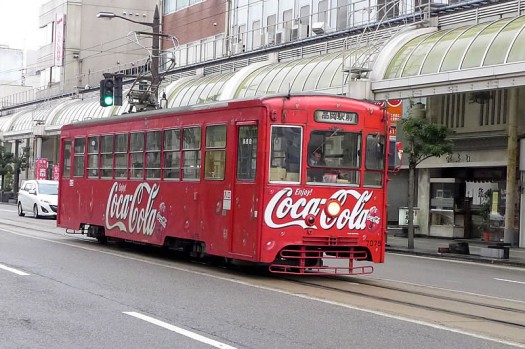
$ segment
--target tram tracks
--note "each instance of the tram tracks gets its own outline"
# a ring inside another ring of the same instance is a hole
[[[374,279],[329,277],[325,278],[311,278],[281,277],[280,279],[298,286],[309,294],[318,294],[318,297],[368,310],[389,314],[395,316],[436,325],[481,336],[509,341],[525,345],[525,302],[523,302],[418,285],[399,283],[394,281]]]

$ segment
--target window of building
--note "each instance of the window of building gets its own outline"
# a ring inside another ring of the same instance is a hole
[[[299,29],[299,37],[301,38],[308,37],[310,34],[310,7],[308,4],[307,6],[303,6],[300,8]]]
[[[116,134],[115,137],[115,178],[127,178],[128,160],[128,134]]]
[[[176,129],[164,131],[164,169],[163,178],[167,179],[180,180],[180,130]]]
[[[294,10],[290,9],[283,12],[283,28],[292,28],[293,22],[293,11]]]
[[[71,141],[67,140],[63,142],[63,153],[62,170],[62,174],[63,178],[69,178],[71,173]]]
[[[112,135],[100,136],[100,176],[103,178],[112,178],[113,172],[113,146],[114,146],[113,142],[114,136]]]
[[[206,127],[206,141],[205,164],[205,179],[218,180],[224,179],[226,158],[226,125],[215,125]]]
[[[144,174],[143,170],[144,166],[144,132],[139,132],[137,133],[130,133],[130,159],[129,163],[130,167],[129,169],[130,173],[130,179],[144,179]]]
[[[85,153],[86,139],[84,138],[76,138],[74,141],[74,176],[77,177],[83,177],[84,175],[85,163],[84,164],[85,158]]]
[[[146,178],[153,179],[160,179],[161,155],[161,149],[162,135],[161,131],[151,131],[146,133]]]
[[[260,46],[265,44],[265,43],[261,41],[261,22],[262,21],[258,20],[252,23],[252,46],[254,49],[260,47]]]
[[[258,127],[254,125],[239,126],[238,150],[237,167],[237,180],[255,180],[256,176],[257,145]]]
[[[163,14],[166,15],[180,10],[199,3],[205,1],[203,0],[164,0],[163,10]]]
[[[277,16],[274,14],[267,17],[267,30],[270,43],[274,43],[274,40],[276,32],[276,28]]]
[[[349,7],[348,4],[348,0],[338,0],[337,3],[337,17],[336,30],[342,30],[347,29],[348,25],[348,11]]]
[[[195,127],[183,128],[183,180],[196,180],[200,179],[201,143],[201,127]]]
[[[320,22],[324,23],[326,29],[327,26],[328,28],[328,0],[323,0],[318,2],[318,22]]]

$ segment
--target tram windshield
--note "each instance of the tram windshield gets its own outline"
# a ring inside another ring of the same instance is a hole
[[[270,170],[269,176],[270,182],[290,182],[297,183],[301,181],[303,171],[306,171],[306,183],[316,185],[350,185],[354,186],[361,185],[368,187],[381,187],[383,183],[383,176],[385,157],[385,136],[375,133],[365,135],[361,132],[347,132],[336,126],[327,130],[315,129],[304,135],[305,143],[303,143],[303,128],[298,126],[288,126],[274,125],[271,130],[270,159]],[[363,169],[364,177],[360,176]]]
[[[308,153],[307,181],[311,183],[320,183],[359,184],[359,170],[361,162],[361,134],[354,132],[345,132],[337,128],[330,130],[315,130],[311,131],[307,147]]]

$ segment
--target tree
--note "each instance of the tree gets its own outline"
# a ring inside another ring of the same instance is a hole
[[[452,153],[453,145],[452,141],[448,138],[453,132],[444,126],[434,124],[425,118],[424,104],[418,103],[412,107],[411,116],[407,118],[402,119],[400,123],[404,133],[406,143],[403,150],[408,159],[409,174],[408,193],[408,249],[414,249],[414,227],[413,223],[414,211],[415,183],[415,172],[417,165],[427,158],[434,157],[439,157],[443,155]]]
[[[14,180],[13,191],[18,194],[19,186],[19,178],[21,171],[27,169],[29,162],[29,154],[30,148],[26,146],[21,149],[23,153],[19,154],[19,142],[20,141],[16,140],[15,147],[15,154],[13,158],[14,168]]]
[[[14,155],[10,152],[6,151],[6,149],[4,145],[0,145],[0,174],[2,185],[1,189],[4,190],[4,187],[6,183],[4,179],[5,179],[5,175],[12,172],[12,166]]]

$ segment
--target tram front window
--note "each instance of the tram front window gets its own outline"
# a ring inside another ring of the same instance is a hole
[[[308,144],[308,156],[307,181],[309,184],[326,183],[335,183],[343,185],[359,185],[359,169],[361,161],[361,137],[360,133],[348,132],[344,132],[339,129],[333,130],[316,130],[311,132]]]

